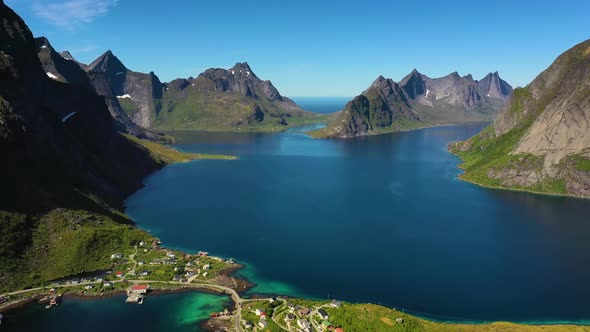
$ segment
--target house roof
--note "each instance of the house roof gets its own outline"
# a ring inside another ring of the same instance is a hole
[[[134,290],[147,290],[148,287],[145,285],[136,285],[131,288]]]

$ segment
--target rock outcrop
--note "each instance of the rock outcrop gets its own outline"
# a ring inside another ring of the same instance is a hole
[[[470,140],[456,144],[451,148],[466,161],[464,178],[479,183],[501,187],[522,189],[539,192],[585,196],[590,197],[590,40],[574,47],[558,57],[553,64],[536,78],[526,87],[515,90],[509,104],[498,116],[492,125],[480,134]]]

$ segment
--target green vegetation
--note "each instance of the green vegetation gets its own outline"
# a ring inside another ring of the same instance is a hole
[[[209,159],[232,160],[238,159],[234,156],[222,155],[200,154],[181,152],[161,144],[150,141],[140,139],[131,135],[123,135],[128,139],[137,145],[150,152],[151,158],[162,164],[168,164],[178,162],[185,162],[197,159]]]
[[[582,156],[578,155],[577,155],[573,157],[576,163],[576,169],[582,171],[590,172],[590,159],[588,159]]]
[[[305,112],[299,110],[287,111],[279,104],[271,102],[265,98],[248,97],[232,92],[215,91],[212,81],[205,79],[198,79],[194,81],[194,86],[190,86],[183,90],[181,95],[169,89],[164,95],[163,98],[157,101],[159,111],[154,117],[152,127],[159,130],[190,130],[213,131],[249,132],[280,132],[292,127],[326,122],[329,116]],[[283,117],[288,124],[283,123]],[[256,111],[256,109],[265,111]]]
[[[336,326],[341,327],[346,331],[390,332],[395,331],[420,331],[443,332],[462,332],[499,331],[510,332],[515,331],[532,332],[541,331],[545,332],[582,331],[590,331],[590,327],[584,326],[562,325],[525,325],[501,322],[488,324],[454,324],[435,322],[413,316],[391,309],[375,305],[367,304],[346,304],[339,308],[325,308],[326,312],[330,315],[330,322]],[[396,318],[403,318],[403,323],[396,322]]]
[[[2,223],[10,228],[10,232],[0,231],[0,291],[7,291],[45,284],[51,280],[93,271],[108,269],[114,264],[109,255],[119,252],[127,253],[133,244],[143,240],[147,241],[150,236],[144,232],[135,228],[130,220],[126,223],[117,222],[108,216],[79,210],[57,209],[42,215],[29,215],[0,211]]]

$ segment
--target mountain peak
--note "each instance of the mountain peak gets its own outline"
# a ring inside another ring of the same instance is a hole
[[[113,74],[118,74],[122,72],[127,72],[128,70],[122,63],[113,53],[111,50],[108,50],[89,65],[86,69],[87,72],[91,71],[108,73]]]
[[[229,71],[232,75],[236,76],[240,76],[248,78],[253,77],[253,78],[257,78],[257,76],[256,76],[247,62],[239,63],[238,61]]]
[[[72,54],[70,52],[66,50],[59,53],[61,57],[67,60],[69,60],[76,61]]]
[[[49,41],[46,37],[42,36],[40,37],[35,38],[35,44],[38,49],[51,48],[53,48],[52,47]]]
[[[413,71],[401,80],[399,84],[404,91],[405,91],[410,98],[414,99],[418,96],[426,93],[426,85],[423,76],[415,68]]]

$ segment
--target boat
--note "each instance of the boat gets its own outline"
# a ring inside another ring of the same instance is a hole
[[[138,303],[139,304],[143,304],[144,298],[143,296],[139,298]]]

